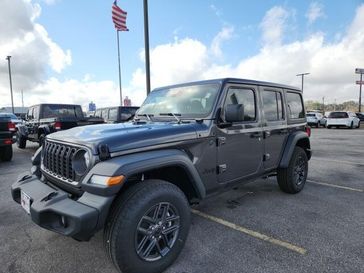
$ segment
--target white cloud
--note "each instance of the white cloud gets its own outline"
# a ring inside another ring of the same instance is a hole
[[[0,33],[0,45],[1,59],[8,55],[12,55],[11,62],[13,81],[13,89],[15,93],[22,89],[29,90],[41,83],[45,75],[45,71],[50,67],[54,71],[59,73],[72,62],[71,54],[70,50],[64,50],[50,38],[46,30],[43,26],[36,22],[41,13],[41,8],[38,4],[28,0],[0,0],[0,25],[5,26]],[[3,61],[0,64],[0,96],[1,98],[0,105],[10,105],[10,100],[8,95],[9,89],[7,63]]]
[[[276,6],[267,11],[260,25],[263,33],[262,35],[263,41],[265,45],[277,45],[281,44],[284,32],[286,25],[285,23],[289,16],[289,12],[281,6]]]
[[[323,5],[319,3],[315,2],[312,2],[309,7],[309,9],[306,14],[306,16],[308,19],[309,24],[315,23],[314,22],[318,19],[326,16],[323,10]]]
[[[223,55],[221,47],[223,42],[230,40],[233,36],[234,31],[234,27],[232,26],[225,26],[214,38],[212,42],[211,47],[212,54],[216,56],[216,57],[220,57]]]

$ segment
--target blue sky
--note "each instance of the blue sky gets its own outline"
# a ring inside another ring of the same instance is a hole
[[[335,40],[335,34],[343,32],[351,20],[356,8],[361,1],[323,1],[317,2],[325,6],[325,16],[313,24],[309,25],[305,16],[311,1],[248,1],[232,0],[228,1],[192,0],[174,0],[170,1],[162,0],[149,0],[150,46],[152,47],[173,41],[176,36],[181,38],[185,37],[196,38],[206,44],[210,43],[223,25],[235,26],[235,31],[233,39],[224,45],[224,58],[220,62],[235,64],[242,58],[256,54],[260,49],[262,42],[260,38],[260,23],[267,10],[274,6],[280,5],[295,13],[289,20],[291,28],[285,37],[285,42],[290,42],[296,39],[300,39],[316,31],[324,31],[329,42]],[[42,5],[42,13],[38,21],[45,26],[53,40],[63,48],[72,50],[72,65],[62,72],[62,76],[66,78],[82,78],[85,73],[90,74],[98,80],[107,79],[117,80],[117,53],[115,33],[111,19],[110,13],[112,1],[57,1],[51,5]],[[127,22],[130,32],[122,32],[120,36],[123,79],[126,84],[131,78],[132,74],[136,68],[144,65],[139,58],[140,51],[144,48],[143,19],[143,1],[125,1],[118,1],[118,5],[129,13]]]
[[[358,54],[364,47],[364,2],[359,0],[303,1],[265,1],[167,0],[149,0],[149,11],[152,81],[152,87],[186,81],[229,76],[271,81],[300,86],[300,80],[295,74],[303,72],[311,72],[306,81],[306,99],[320,100],[324,95],[327,101],[357,99],[357,87],[353,83],[355,79],[354,68],[364,66],[364,54]],[[32,104],[41,101],[79,103],[85,106],[89,100],[94,100],[99,107],[118,103],[118,79],[116,35],[111,18],[111,1],[21,0],[2,0],[0,4],[0,24],[8,26],[0,34],[0,54],[12,56],[13,79],[16,105],[20,103],[19,90],[24,89],[26,104]],[[118,1],[119,6],[128,12],[127,25],[131,31],[120,33],[123,91],[139,105],[145,97],[145,89],[143,53],[144,44],[143,21],[143,1]],[[0,62],[0,96],[0,106],[9,105],[7,69],[6,62]]]

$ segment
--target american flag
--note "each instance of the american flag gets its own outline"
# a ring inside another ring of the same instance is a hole
[[[118,31],[129,31],[129,30],[126,25],[126,22],[127,12],[123,11],[120,7],[117,6],[117,1],[114,1],[113,5],[112,6],[112,19],[114,23],[115,27]]]

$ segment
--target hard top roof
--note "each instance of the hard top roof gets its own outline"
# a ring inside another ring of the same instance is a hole
[[[199,81],[183,83],[179,84],[161,87],[154,89],[155,90],[159,90],[169,88],[177,87],[181,87],[190,85],[207,84],[211,84],[216,83],[220,84],[235,83],[240,84],[255,85],[280,88],[288,89],[300,92],[302,91],[299,88],[287,85],[269,82],[253,80],[248,79],[230,78],[221,78],[219,79],[215,79]]]

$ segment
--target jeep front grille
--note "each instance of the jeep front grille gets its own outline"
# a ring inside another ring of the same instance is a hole
[[[43,148],[43,157],[42,166],[44,171],[49,175],[66,182],[73,183],[77,182],[76,176],[75,172],[72,167],[72,161],[73,155],[77,152],[78,148],[73,146],[47,141],[45,141]]]

